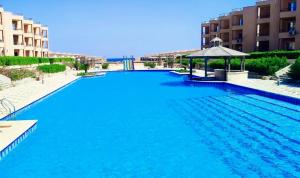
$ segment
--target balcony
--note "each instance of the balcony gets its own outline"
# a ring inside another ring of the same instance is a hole
[[[243,15],[236,15],[232,17],[232,30],[241,30],[243,27],[243,22],[244,24],[243,19]]]
[[[220,23],[220,32],[225,32],[229,31],[230,27],[230,20],[228,19],[224,20],[221,20]]]
[[[220,37],[223,41],[223,43],[229,43],[229,33],[222,33],[221,32]]]
[[[24,42],[23,44],[23,37],[19,35],[13,35],[13,45],[16,46],[23,46]]]
[[[211,33],[219,33],[220,31],[220,29],[219,24],[212,24],[211,29]]]
[[[258,51],[269,51],[269,41],[267,40],[265,41],[261,41],[257,42],[257,47],[256,47]]]
[[[28,24],[25,24],[24,27],[24,33],[28,34],[28,33],[32,34],[33,33],[32,26]]]
[[[281,0],[280,5],[280,11],[283,12],[296,12],[297,8],[297,5],[296,0]]]
[[[22,53],[23,55],[23,50],[19,49],[14,49],[14,56],[23,56]]]
[[[209,35],[210,31],[208,26],[202,26],[202,36],[204,36]]]
[[[258,6],[257,12],[258,12],[257,16],[258,14],[258,19],[261,19],[270,18],[270,5],[267,5],[263,6]]]
[[[297,4],[295,0],[281,0],[280,5],[280,18],[294,17],[296,16]]]
[[[286,18],[280,19],[280,32],[279,36],[280,38],[284,38],[295,37],[297,33],[296,28],[296,18],[294,17],[290,18]]]
[[[42,37],[44,38],[48,38],[48,31],[44,30],[42,30]]]
[[[257,29],[257,41],[269,41],[270,29],[270,24],[268,23],[264,23],[262,24],[258,24]]]
[[[286,38],[284,39],[280,39],[279,43],[280,47],[280,49],[287,50],[295,50],[295,39],[293,38]]]
[[[258,37],[265,36],[269,36],[270,34],[270,24],[268,23],[264,23],[262,24],[258,24],[257,31],[257,35]]]
[[[232,44],[242,44],[243,42],[243,31],[241,30],[235,30],[237,31],[232,31]]]

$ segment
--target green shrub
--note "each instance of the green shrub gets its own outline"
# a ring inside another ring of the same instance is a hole
[[[216,59],[218,60],[213,60],[209,61],[208,66],[213,69],[224,69],[224,59]]]
[[[284,57],[288,58],[289,59],[297,59],[300,55],[300,50],[287,51],[285,50],[279,50],[275,51],[261,52],[254,52],[250,53],[250,56],[246,58],[253,59],[269,57],[275,57],[275,56],[283,58]]]
[[[296,61],[291,67],[289,74],[288,72],[289,77],[290,77],[295,80],[300,80],[300,56]]]
[[[49,62],[50,64],[54,64],[55,60],[54,58],[49,58]]]
[[[212,60],[212,61],[208,63],[209,67],[213,69],[224,69],[224,59],[219,59],[215,60]],[[231,70],[240,70],[241,66],[240,68],[240,59],[232,59],[230,64]]]
[[[52,58],[54,59],[49,58],[31,57],[27,57],[9,56],[1,56],[0,59],[0,66],[5,66],[22,65],[26,65],[39,64],[43,63],[66,62],[73,62],[73,59],[71,58]]]
[[[95,76],[95,73],[90,73],[80,72],[82,73],[78,73],[77,76]]]
[[[108,69],[109,65],[109,63],[106,63],[102,64],[102,69]]]
[[[35,72],[30,70],[24,69],[5,69],[1,68],[0,70],[0,74],[4,75],[9,78],[13,81],[20,80],[26,78],[31,78],[29,77],[33,78],[36,77]]]
[[[253,72],[260,74],[261,75],[274,75],[275,73],[276,72],[285,67],[288,65],[288,61],[287,58],[274,57],[271,57],[267,58],[251,59],[246,61],[246,70],[250,70],[248,71]]]
[[[288,64],[287,58],[271,57],[267,57],[269,58],[249,59],[247,59],[246,62],[246,70],[257,73],[261,75],[273,75],[279,70],[287,66]],[[223,69],[224,67],[224,60],[222,59],[218,59],[220,60],[216,60],[209,62],[209,67],[213,69]],[[239,70],[240,68],[240,59],[232,59],[231,62],[231,70]]]
[[[193,68],[196,68],[196,66],[199,68],[203,67],[204,63],[202,59],[193,59],[192,66],[193,64]],[[182,66],[182,67],[187,68],[188,68],[190,62],[189,59],[185,58],[183,58],[181,62]],[[176,60],[176,63],[180,64],[180,60]]]
[[[146,62],[145,61],[144,66],[152,68],[155,68],[156,67],[156,63],[152,62]]]
[[[37,68],[38,70],[43,72],[46,73],[55,73],[62,72],[66,70],[66,65],[54,64],[50,65],[46,65],[38,66]]]

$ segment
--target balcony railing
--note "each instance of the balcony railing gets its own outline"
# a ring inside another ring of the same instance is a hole
[[[14,45],[23,45],[23,42],[14,42]]]
[[[25,43],[25,46],[28,47],[33,47],[33,44]]]

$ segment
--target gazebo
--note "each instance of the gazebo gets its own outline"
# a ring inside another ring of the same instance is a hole
[[[222,46],[223,41],[220,38],[216,37],[214,39],[210,41],[212,47],[205,49],[187,56],[190,60],[190,77],[191,81],[193,79],[192,70],[192,62],[194,58],[200,58],[204,59],[205,65],[205,78],[209,77],[208,76],[208,63],[209,59],[214,58],[223,58],[225,62],[224,69],[218,70],[218,72],[215,71],[215,75],[223,75],[225,81],[229,80],[227,79],[228,75],[231,71],[230,67],[230,63],[232,58],[240,58],[241,62],[241,67],[239,72],[244,72],[245,70],[245,57],[249,55],[245,53],[230,49]]]

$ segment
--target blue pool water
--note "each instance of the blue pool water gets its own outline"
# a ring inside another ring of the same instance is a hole
[[[209,177],[300,177],[300,106],[260,96],[250,92],[242,92],[230,87],[218,86],[206,86],[187,84],[183,83],[183,79],[165,72],[115,72],[100,78],[82,79],[17,114],[16,120],[38,119],[38,129],[6,156],[0,163],[0,178],[41,178],[54,177],[58,178],[79,177],[184,177],[190,178]]]

